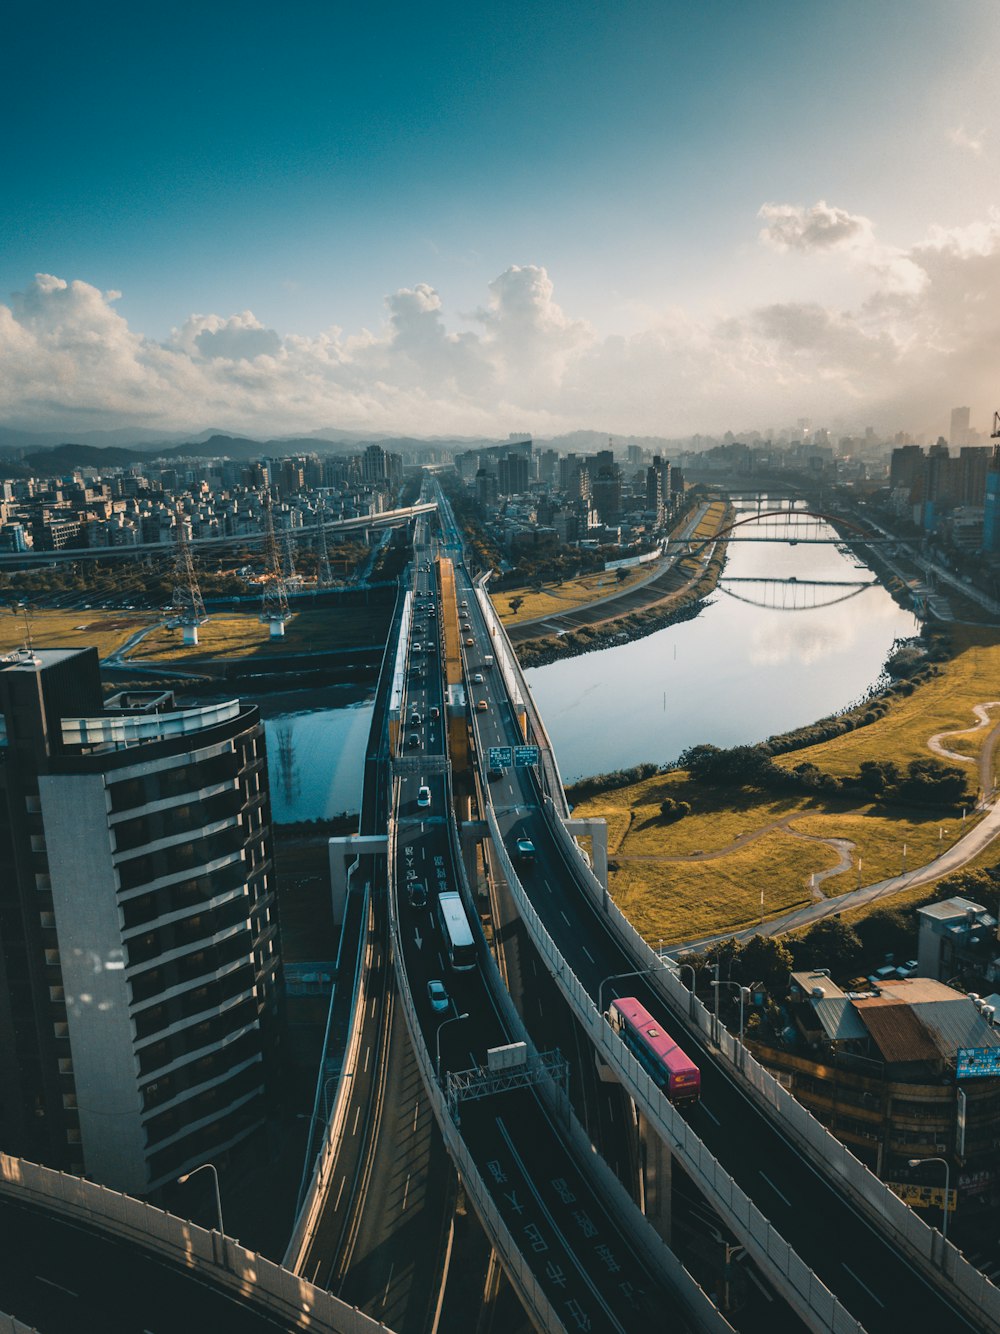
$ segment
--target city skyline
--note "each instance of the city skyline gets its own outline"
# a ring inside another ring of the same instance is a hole
[[[946,435],[952,406],[970,404],[973,429],[989,428],[1000,255],[989,71],[1000,19],[990,4],[886,3],[876,11],[850,0],[817,11],[777,2],[750,11],[725,3],[698,11],[633,1],[603,13],[556,3],[539,13],[516,1],[477,15],[446,3],[423,15],[389,4],[375,15],[294,7],[277,22],[260,6],[173,14],[169,30],[115,5],[95,16],[58,4],[58,42],[25,9],[11,25],[8,113],[23,129],[5,148],[7,224],[0,264],[0,422],[26,429],[80,431],[97,427],[285,432],[326,427],[408,433],[550,434],[580,428],[669,436],[780,426],[797,419]]]

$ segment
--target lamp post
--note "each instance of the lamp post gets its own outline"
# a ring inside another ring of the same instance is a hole
[[[941,1231],[943,1241],[947,1240],[948,1213],[950,1178],[950,1168],[947,1160],[941,1157],[928,1157],[924,1158],[910,1158],[908,1162],[910,1167],[919,1167],[932,1162],[940,1163],[944,1168],[944,1175],[945,1179],[943,1209],[943,1218]]]
[[[693,1018],[694,1012],[694,1004],[696,996],[697,974],[693,964],[678,963],[676,966],[678,974],[685,968],[691,972],[692,980],[690,989],[689,1010],[689,1016]]]
[[[468,1012],[446,1018],[438,1026],[436,1032],[436,1060],[435,1065],[436,1077],[440,1080],[441,1051],[440,1048],[440,1035],[444,1027],[451,1023],[466,1020],[470,1017]]]
[[[716,1041],[718,1041],[718,1017],[719,989],[723,986],[728,986],[738,989],[740,1006],[739,1012],[740,1018],[739,1040],[740,1046],[739,1066],[742,1070],[744,1047],[743,1043],[744,1033],[744,1008],[745,1002],[749,997],[749,988],[730,980],[716,978],[711,984],[716,990],[716,1024],[717,1028]]]
[[[604,1011],[603,998],[604,987],[611,982],[629,977],[638,976],[643,976],[655,971],[659,971],[658,967],[654,965],[643,969],[633,970],[615,975],[611,975],[603,979],[599,984],[598,999],[598,1009],[603,1015]],[[661,967],[664,966],[661,961]]]
[[[225,1236],[223,1221],[218,1172],[214,1164],[210,1162],[206,1162],[177,1178],[178,1184],[183,1184],[200,1171],[210,1170],[213,1176],[215,1200],[217,1215],[217,1229],[220,1235]]]
[[[329,1093],[330,1085],[336,1083],[340,1078],[339,1073],[326,1078],[324,1082],[324,1119],[328,1121],[330,1112],[329,1101]],[[348,1072],[348,1076],[353,1072]]]

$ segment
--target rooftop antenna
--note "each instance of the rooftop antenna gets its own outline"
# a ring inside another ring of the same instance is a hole
[[[196,646],[199,642],[198,627],[207,620],[205,607],[195,571],[182,510],[178,505],[175,524],[176,550],[174,560],[174,585],[172,599],[172,608],[183,630],[183,644]]]
[[[330,564],[326,536],[325,517],[326,513],[325,498],[321,496],[318,505],[318,548],[319,558],[317,584],[321,589],[331,586],[333,582],[332,570]]]
[[[1000,439],[1000,411],[994,411],[993,418],[993,428],[991,432],[991,439]]]
[[[270,492],[265,492],[263,497],[265,532],[265,562],[260,620],[270,625],[270,639],[283,638],[285,624],[290,617],[285,580],[282,573],[280,556],[274,528]]]

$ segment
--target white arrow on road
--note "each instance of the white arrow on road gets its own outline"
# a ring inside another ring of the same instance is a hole
[[[418,950],[422,948],[423,940],[419,932],[419,928],[415,928],[415,943]]]

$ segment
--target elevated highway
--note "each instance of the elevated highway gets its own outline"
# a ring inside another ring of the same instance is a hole
[[[997,1291],[954,1254],[944,1251],[929,1230],[797,1105],[781,1104],[770,1080],[726,1033],[712,1031],[710,1017],[635,934],[589,872],[561,821],[566,803],[545,735],[515,661],[513,689],[504,681],[487,712],[477,715],[480,764],[491,746],[514,746],[523,739],[525,717],[542,750],[540,771],[511,769],[489,784],[492,811],[486,814],[529,933],[599,1054],[623,1082],[651,1128],[686,1167],[762,1269],[812,1328],[890,1330],[906,1319],[918,1327],[958,1330],[997,1328]],[[610,1031],[601,1012],[615,994],[634,994],[680,1039],[702,1069],[703,1101],[683,1122]],[[477,653],[497,656],[505,637],[483,593],[472,622]],[[534,860],[515,863],[517,840],[526,837],[535,844]],[[822,1148],[813,1158],[804,1151],[811,1131]]]

